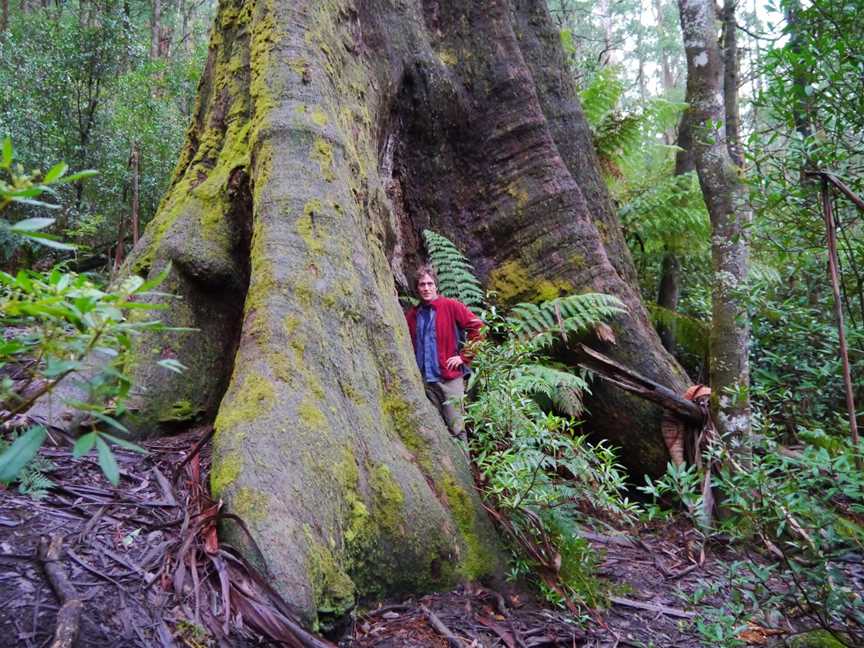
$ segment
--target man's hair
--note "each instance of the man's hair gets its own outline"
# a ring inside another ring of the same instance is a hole
[[[438,284],[438,278],[436,272],[431,264],[423,264],[417,270],[414,279],[414,288],[416,290],[422,277],[428,275],[434,282],[437,288]]]

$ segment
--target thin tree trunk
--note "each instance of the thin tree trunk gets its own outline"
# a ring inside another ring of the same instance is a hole
[[[659,283],[657,304],[668,311],[676,313],[680,296],[680,262],[677,251],[667,246],[661,264],[661,270]],[[696,169],[692,149],[692,113],[684,111],[679,122],[676,140],[677,148],[674,172],[676,176],[688,173]],[[666,322],[661,321],[658,327],[658,332],[664,347],[672,353],[675,348],[675,327]]]
[[[661,264],[661,271],[657,301],[658,306],[672,313],[676,313],[680,294],[680,262],[675,252],[667,247],[664,252]],[[676,344],[675,342],[676,330],[673,322],[661,321],[658,330],[662,344],[670,353],[674,353]]]
[[[719,432],[727,438],[742,439],[750,434],[750,422],[748,343],[749,327],[742,294],[747,272],[747,227],[750,217],[745,188],[739,178],[739,170],[729,155],[724,129],[718,127],[726,120],[723,99],[723,61],[717,38],[717,17],[713,0],[679,0],[680,17],[688,65],[687,98],[693,141],[693,156],[712,226],[712,261],[713,273],[712,304],[712,326],[710,340],[710,379],[712,390],[712,412]]]
[[[734,163],[739,167],[743,166],[743,151],[740,139],[740,115],[738,99],[739,75],[739,60],[737,40],[737,27],[735,15],[737,0],[724,0],[723,17],[723,44],[725,132],[729,153]]]
[[[133,245],[137,245],[139,238],[139,180],[140,152],[138,142],[133,143],[130,157],[131,179],[131,212],[130,216],[133,241]]]
[[[162,27],[162,0],[152,0],[151,31],[150,54],[151,61],[159,58],[160,52],[161,33]]]
[[[9,0],[0,0],[0,34],[5,33],[8,27],[9,20]]]

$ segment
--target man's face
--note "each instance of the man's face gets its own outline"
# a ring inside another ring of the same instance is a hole
[[[437,286],[431,276],[427,275],[421,275],[417,284],[417,288],[420,298],[425,304],[435,300],[438,295]]]

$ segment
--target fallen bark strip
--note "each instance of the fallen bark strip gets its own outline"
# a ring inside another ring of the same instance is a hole
[[[440,634],[446,638],[452,648],[464,648],[464,644],[429,608],[422,604],[420,608],[433,628]]]
[[[63,537],[59,534],[53,534],[50,540],[41,537],[37,554],[47,578],[58,599],[61,603],[61,607],[57,614],[57,620],[51,648],[71,648],[76,641],[79,631],[83,602],[74,586],[70,583],[65,571],[59,562],[62,549]]]
[[[704,413],[695,403],[684,398],[665,386],[659,384],[624,366],[605,355],[580,343],[577,348],[580,352],[578,360],[579,365],[594,373],[601,378],[641,398],[654,402],[691,425],[700,426],[704,424]]]
[[[610,601],[614,604],[620,606],[646,610],[663,614],[674,617],[690,619],[696,616],[695,613],[675,608],[668,607],[663,605],[657,605],[619,597],[610,597]]]
[[[596,533],[582,529],[580,529],[577,534],[586,540],[603,544],[612,544],[623,547],[633,549],[638,548],[636,541],[626,536],[615,536]]]

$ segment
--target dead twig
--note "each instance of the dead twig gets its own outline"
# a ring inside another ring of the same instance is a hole
[[[423,604],[419,607],[426,617],[431,626],[440,634],[448,640],[448,642],[452,648],[464,648],[464,644],[441,620],[436,614]]]
[[[79,633],[80,619],[83,607],[83,602],[74,586],[70,583],[65,571],[59,562],[62,549],[63,538],[58,533],[51,537],[50,541],[44,536],[40,541],[37,555],[48,580],[52,588],[62,605],[57,614],[57,620],[51,648],[71,648],[74,644]]]

